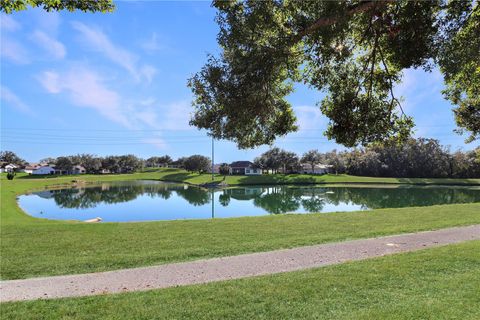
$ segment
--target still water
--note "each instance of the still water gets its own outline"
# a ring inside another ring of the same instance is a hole
[[[96,184],[85,187],[42,191],[20,196],[18,205],[31,216],[50,219],[83,220],[101,217],[103,221],[114,222],[161,220],[220,218],[274,214],[349,211],[444,204],[480,202],[480,187],[431,186],[427,187],[413,186],[380,187],[368,186],[322,186],[318,185],[308,186],[242,186],[223,189],[210,190],[187,185],[154,181],[129,181]]]

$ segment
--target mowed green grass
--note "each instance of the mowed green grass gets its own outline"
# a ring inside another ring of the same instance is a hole
[[[383,178],[354,176],[343,174],[336,175],[334,174],[318,175],[296,174],[267,174],[256,176],[244,176],[240,175],[232,176],[222,176],[218,174],[214,176],[214,182],[224,182],[230,185],[234,185],[277,184],[323,184],[346,183],[389,184],[416,184],[421,185],[438,184],[471,185],[480,185],[480,179],[455,179],[401,178]],[[162,179],[166,180],[186,182],[194,184],[212,183],[212,174],[203,174],[191,173],[181,170],[166,169],[161,171]]]
[[[362,212],[298,215],[286,215],[206,220],[164,221],[140,223],[111,223],[89,224],[77,222],[56,221],[33,218],[21,211],[14,197],[27,191],[64,185],[75,179],[90,180],[162,179],[167,175],[185,173],[168,170],[125,175],[91,176],[51,178],[19,178],[12,181],[2,180],[0,204],[1,214],[0,246],[1,252],[1,279],[11,279],[112,270],[133,267],[261,251],[384,235],[435,229],[480,223],[480,203],[411,208],[377,210]]]
[[[215,283],[150,291],[78,298],[11,303],[0,305],[2,319],[353,319],[436,319],[479,319],[480,311],[480,240],[459,244],[316,269]]]

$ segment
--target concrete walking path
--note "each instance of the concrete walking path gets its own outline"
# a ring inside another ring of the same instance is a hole
[[[0,281],[0,302],[56,298],[85,296],[147,290],[204,283],[278,273],[312,268],[410,251],[451,244],[471,240],[480,240],[480,225],[458,227],[431,231],[325,244],[264,252],[170,264],[105,272],[15,280]]]

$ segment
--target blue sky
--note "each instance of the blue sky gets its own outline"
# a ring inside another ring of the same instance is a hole
[[[188,78],[203,66],[207,53],[217,53],[219,49],[216,42],[218,27],[214,21],[215,11],[208,2],[117,2],[116,12],[108,14],[96,14],[76,12],[47,13],[36,9],[1,16],[1,149],[14,151],[27,160],[34,161],[50,156],[89,153],[100,155],[132,153],[141,157],[168,154],[175,158],[196,153],[210,156],[211,144],[205,132],[189,127],[191,93],[186,84]],[[454,149],[471,150],[475,145],[463,143],[464,138],[452,132],[455,127],[450,104],[443,99],[440,92],[443,86],[440,72],[425,73],[420,70],[407,70],[404,75],[404,82],[396,88],[397,93],[403,95],[405,112],[413,117],[417,124],[416,135],[435,138]],[[323,151],[343,148],[322,136],[328,122],[315,105],[324,95],[298,84],[295,93],[288,97],[296,112],[300,131],[278,140],[274,145],[299,153],[312,149]],[[216,141],[215,162],[252,159],[269,147],[265,146],[252,150],[238,150],[233,142]]]

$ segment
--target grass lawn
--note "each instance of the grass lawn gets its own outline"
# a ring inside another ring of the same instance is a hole
[[[224,181],[224,176],[219,175],[215,175],[214,181],[217,182],[225,181],[228,185],[240,185],[245,184],[249,185],[260,184],[321,184],[344,183],[362,183],[385,184],[418,184],[422,185],[435,184],[475,185],[480,185],[480,179],[437,179],[415,178],[380,178],[370,177],[352,176],[344,174],[334,175],[336,174],[318,175],[296,174],[276,174],[274,175],[246,176],[226,176]],[[212,182],[212,178],[211,174],[203,174],[191,173],[181,170],[167,170],[162,170],[160,174],[164,180],[187,182],[194,184],[200,184]]]
[[[480,240],[460,244],[333,266],[309,270],[223,282],[142,292],[79,298],[12,303],[1,304],[2,319],[215,319],[408,319],[478,319],[480,314]]]
[[[49,275],[92,272],[189,260],[254,252],[382,235],[411,232],[480,223],[480,203],[396,209],[385,209],[361,212],[299,215],[285,215],[207,220],[192,220],[137,223],[105,223],[95,224],[37,219],[29,216],[19,209],[14,197],[29,190],[38,189],[70,183],[73,179],[92,180],[163,179],[174,174],[188,175],[186,180],[191,182],[201,178],[196,174],[190,175],[183,172],[168,170],[125,175],[119,175],[43,178],[18,177],[12,181],[2,180],[0,197],[1,227],[0,243],[1,255],[1,279],[13,279]],[[365,178],[335,175],[315,177],[335,182],[349,182],[362,179],[370,181],[371,178]],[[469,179],[468,183],[478,183],[478,180]]]

